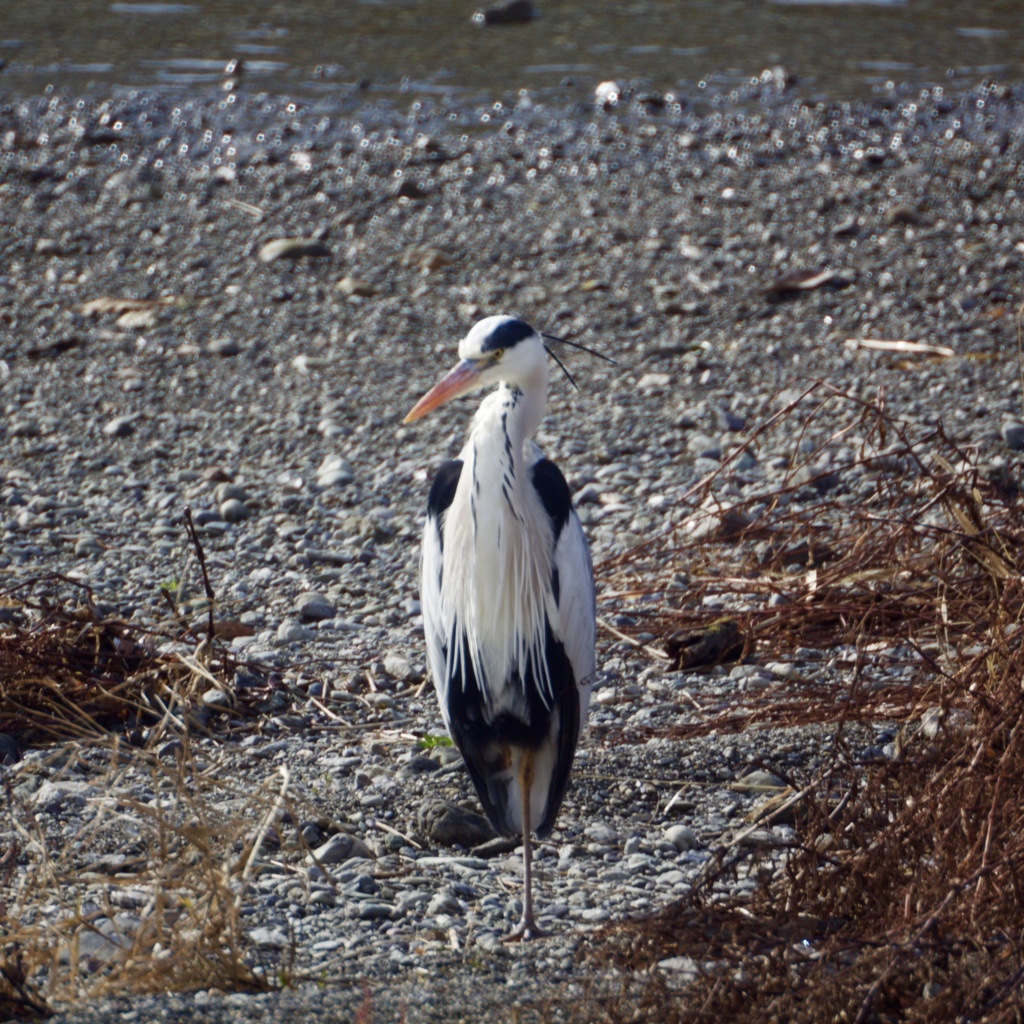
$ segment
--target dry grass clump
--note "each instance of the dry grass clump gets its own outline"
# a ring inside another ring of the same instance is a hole
[[[251,785],[223,779],[193,745],[192,732],[204,732],[203,717],[194,713],[203,693],[213,687],[229,690],[234,664],[205,639],[200,641],[187,630],[178,637],[158,637],[122,621],[98,617],[88,604],[69,612],[48,591],[70,581],[49,577],[30,580],[2,596],[9,613],[0,633],[0,729],[35,745],[55,744],[38,769],[7,775],[2,828],[9,843],[0,864],[0,1012],[11,1018],[45,1015],[52,1005],[105,995],[214,988],[224,991],[266,989],[278,980],[265,970],[242,925],[242,904],[257,854],[281,808],[281,793],[253,793]],[[34,790],[17,784],[39,770],[48,785],[89,785],[85,811],[71,816],[75,830],[47,828],[46,815],[38,815]],[[237,816],[224,814],[225,794],[246,806]]]
[[[225,814],[225,796],[242,803],[242,783],[222,783],[216,770],[194,751],[187,732],[180,736],[181,747],[170,762],[114,741],[108,744],[109,765],[90,779],[89,807],[69,839],[65,828],[53,833],[38,823],[30,797],[20,798],[7,789],[7,830],[12,842],[4,859],[4,901],[0,911],[0,1008],[12,1017],[46,1013],[51,1006],[116,994],[212,989],[221,991],[266,990],[281,982],[277,956],[266,964],[247,936],[242,907],[258,865],[274,847],[287,779],[278,793],[253,792],[250,784],[245,787],[245,807],[237,813]],[[55,748],[56,765],[75,762],[75,743]],[[79,749],[82,763],[95,772],[97,743]],[[57,787],[71,775],[58,767],[51,777]]]
[[[165,640],[116,619],[101,618],[84,605],[68,613],[62,606],[35,600],[31,590],[15,605],[7,594],[8,608],[33,615],[24,625],[13,623],[0,632],[0,732],[16,734],[29,743],[104,735],[111,730],[132,728],[142,723],[158,721],[210,687],[209,674],[179,652],[161,655],[157,646]],[[44,582],[34,578],[32,588]]]
[[[7,791],[12,868],[4,882],[5,900],[0,915],[4,944],[0,959],[0,998],[6,995],[10,1016],[46,1011],[49,1006],[110,995],[214,988],[222,991],[265,990],[277,981],[262,968],[243,927],[242,908],[254,845],[257,849],[265,833],[240,817],[229,819],[204,792],[204,765],[194,757],[186,734],[174,765],[161,764],[141,751],[127,751],[116,742],[109,746],[110,766],[93,788],[110,794],[89,797],[92,813],[86,814],[70,842],[38,825],[31,808]],[[136,799],[129,794],[148,767],[156,797]],[[274,802],[257,794],[252,800],[255,807]],[[67,745],[59,749],[61,760],[70,752]]]
[[[820,388],[789,406],[777,425],[799,438],[799,421],[825,416],[838,425],[832,438],[862,452],[838,479],[860,478],[854,500],[815,484],[826,471],[823,447],[793,460],[791,492],[805,499],[791,505],[781,496],[731,507],[734,530],[707,530],[697,543],[685,526],[636,553],[644,572],[668,581],[681,571],[690,578],[683,607],[657,609],[641,628],[665,637],[708,616],[699,604],[707,594],[728,593],[750,601],[734,613],[752,657],[773,661],[801,646],[832,652],[850,670],[844,691],[806,684],[800,701],[746,698],[742,726],[756,721],[825,722],[834,726],[830,755],[813,777],[802,781],[796,833],[785,852],[725,841],[688,897],[650,919],[609,928],[591,954],[637,969],[682,956],[693,973],[654,972],[637,1009],[613,1008],[612,1019],[751,1022],[1024,1021],[1024,690],[1024,515],[1014,482],[980,473],[975,460],[937,429],[926,438],[911,438],[881,407]],[[894,756],[859,764],[845,738],[848,722],[880,716],[901,723]],[[740,865],[753,872],[758,862],[770,880],[746,900],[729,895],[729,879]],[[904,651],[911,676],[893,680],[886,654]],[[714,480],[694,494],[696,505],[709,508]],[[752,441],[765,447],[773,440],[767,430]],[[766,595],[785,595],[767,608]],[[624,558],[623,574],[638,571]]]

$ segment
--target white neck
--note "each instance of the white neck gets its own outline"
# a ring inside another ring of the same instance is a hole
[[[478,674],[496,681],[507,679],[514,665],[523,663],[528,648],[543,641],[545,586],[550,569],[548,557],[553,541],[549,524],[528,476],[533,459],[523,450],[542,418],[546,407],[547,366],[522,388],[503,384],[481,403],[462,454],[463,466],[456,494],[445,524],[445,550],[457,572],[446,572],[442,584],[443,600],[467,630]]]

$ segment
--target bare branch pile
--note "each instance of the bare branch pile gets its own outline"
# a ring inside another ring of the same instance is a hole
[[[601,937],[621,965],[643,970],[677,957],[693,969],[684,976],[655,971],[637,1009],[615,1009],[611,1017],[671,1021],[980,1021],[1001,1023],[1024,1020],[1024,810],[1020,798],[1024,767],[1024,558],[1024,515],[1014,481],[981,472],[972,453],[960,450],[938,427],[926,437],[911,437],[882,407],[819,388],[795,401],[781,420],[799,450],[800,427],[821,416],[838,425],[828,443],[794,459],[787,490],[729,506],[732,528],[721,531],[723,502],[713,496],[721,475],[694,490],[694,508],[676,529],[608,568],[672,593],[672,581],[687,580],[681,600],[648,613],[640,629],[668,641],[677,630],[708,620],[707,597],[731,595],[749,656],[774,661],[803,646],[834,651],[850,668],[843,692],[805,685],[796,701],[775,693],[750,701],[734,728],[758,721],[830,724],[834,729],[830,758],[800,792],[801,813],[794,842],[769,865],[770,880],[748,899],[726,896],[714,886],[765,852],[724,843],[690,895],[651,919],[612,927]],[[855,760],[845,736],[854,720],[882,717],[901,726],[892,756],[865,763]],[[859,480],[858,490],[845,493],[828,476],[826,452],[840,438],[862,453],[839,477]],[[909,686],[875,671],[877,656],[897,650],[914,666]],[[766,447],[773,438],[763,433],[752,441]]]

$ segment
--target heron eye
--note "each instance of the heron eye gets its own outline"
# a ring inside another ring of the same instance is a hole
[[[493,350],[492,357],[495,362],[500,361],[504,354],[504,349],[500,349]]]

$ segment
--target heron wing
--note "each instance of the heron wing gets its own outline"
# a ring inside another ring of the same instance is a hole
[[[443,539],[444,517],[454,498],[463,464],[459,459],[442,463],[436,474],[429,493],[427,517],[423,536],[421,562],[421,606],[429,667],[444,720],[450,731],[448,716],[446,657],[450,625],[444,622],[441,595],[443,572]]]
[[[571,670],[571,680],[556,689],[556,701],[559,711],[554,766],[550,779],[545,814],[537,829],[538,835],[546,835],[552,827],[567,787],[569,774],[579,737],[586,720],[595,668],[596,600],[590,552],[580,521],[572,505],[570,492],[564,477],[555,464],[540,457],[532,466],[533,483],[552,524],[554,540],[550,594],[547,611],[549,632],[548,650],[557,647]],[[560,660],[549,653],[549,665]]]

